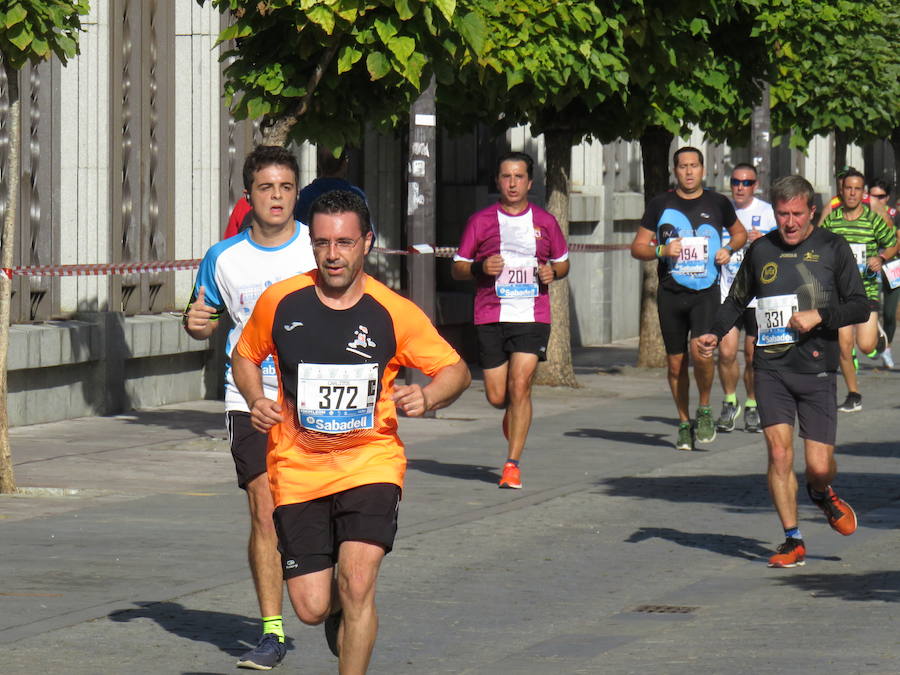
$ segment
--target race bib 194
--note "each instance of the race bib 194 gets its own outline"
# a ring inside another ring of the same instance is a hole
[[[884,264],[882,269],[887,280],[890,288],[893,289],[900,287],[900,260],[894,260]]]
[[[503,298],[533,298],[539,295],[539,287],[535,266],[519,267],[505,266],[496,279],[495,290],[498,297]]]
[[[707,271],[707,265],[709,254],[709,237],[683,237],[680,240],[682,246],[681,251],[673,270],[675,273],[691,275],[704,275]]]
[[[797,331],[788,327],[788,323],[793,313],[798,312],[798,299],[796,294],[758,298],[758,304],[756,308],[756,316],[758,327],[757,345],[762,346],[795,343],[797,339]]]
[[[297,404],[298,420],[302,428],[334,434],[373,428],[378,376],[378,364],[374,363],[349,365],[327,364],[298,364]]]

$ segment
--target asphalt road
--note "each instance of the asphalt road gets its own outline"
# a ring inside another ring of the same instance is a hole
[[[801,500],[801,524],[809,549],[805,568],[769,570],[765,560],[784,538],[766,490],[763,437],[737,430],[692,453],[674,451],[674,410],[662,372],[634,368],[634,344],[578,352],[579,390],[537,387],[534,423],[522,465],[524,490],[496,489],[505,447],[499,427],[500,414],[485,403],[480,382],[434,420],[401,420],[409,463],[396,548],[383,565],[377,594],[381,625],[370,673],[465,673],[542,675],[552,673],[900,673],[898,535],[900,492],[897,397],[900,374],[866,367],[862,371],[863,412],[840,416],[837,489],[857,510],[861,528],[849,538],[833,533],[816,507]],[[0,672],[5,674],[158,673],[233,673],[235,658],[258,638],[259,623],[245,555],[247,520],[244,494],[236,488],[224,434],[221,402],[202,401],[108,418],[90,418],[11,430],[17,481],[26,494],[0,497]],[[277,672],[336,673],[320,628],[303,627],[284,607],[291,650]]]

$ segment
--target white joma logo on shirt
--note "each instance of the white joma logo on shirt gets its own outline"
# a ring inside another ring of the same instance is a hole
[[[284,325],[284,327],[283,327],[285,331],[289,332],[293,330],[297,327],[301,327],[304,325],[303,323],[298,321],[294,321],[289,325]]]

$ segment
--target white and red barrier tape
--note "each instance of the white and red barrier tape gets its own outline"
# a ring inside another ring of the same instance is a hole
[[[21,266],[0,269],[0,273],[8,278],[15,276],[32,276],[55,277],[105,275],[119,275],[146,272],[158,272],[195,269],[199,267],[201,259],[123,263],[108,263],[61,265],[43,265]],[[574,243],[569,245],[569,252],[600,252],[628,250],[630,246],[626,244],[584,244]],[[373,247],[372,252],[388,255],[400,255],[423,254],[412,247],[406,250]],[[440,258],[452,258],[457,249],[453,247],[433,247],[433,256]]]

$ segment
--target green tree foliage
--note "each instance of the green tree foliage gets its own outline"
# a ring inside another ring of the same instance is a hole
[[[0,3],[0,56],[7,79],[9,108],[8,118],[9,149],[7,165],[2,167],[3,177],[8,193],[2,228],[2,249],[0,253],[0,268],[11,268],[13,263],[14,237],[18,203],[20,136],[19,130],[20,108],[18,80],[19,70],[28,62],[36,63],[51,58],[54,54],[64,63],[78,53],[78,36],[81,29],[80,16],[87,14],[89,7],[87,1],[45,0],[23,0],[19,2],[6,0]],[[11,292],[11,280],[5,275],[0,275],[0,493],[16,492],[9,441],[7,402],[8,387],[7,370]]]
[[[235,21],[220,34],[219,42],[234,40],[235,47],[226,52],[225,91],[237,119],[265,117],[272,126],[270,141],[283,144],[287,139],[310,140],[336,148],[359,143],[367,123],[386,130],[406,122],[409,107],[435,72],[440,80],[452,75],[454,65],[479,57],[485,42],[485,26],[476,13],[461,11],[455,0],[327,0],[316,2],[309,0],[211,0],[212,6],[231,13]]]
[[[756,30],[770,43],[774,70],[771,92],[773,129],[787,139],[792,147],[804,149],[812,137],[837,132],[850,142],[864,142],[887,137],[900,125],[900,7],[895,0],[797,0],[787,3],[772,1],[759,11]]]
[[[64,63],[78,53],[78,34],[81,29],[80,17],[89,12],[89,3],[85,0],[21,0],[17,2],[6,0],[0,4],[0,52],[5,62],[18,71],[28,61],[35,63],[55,55]]]

